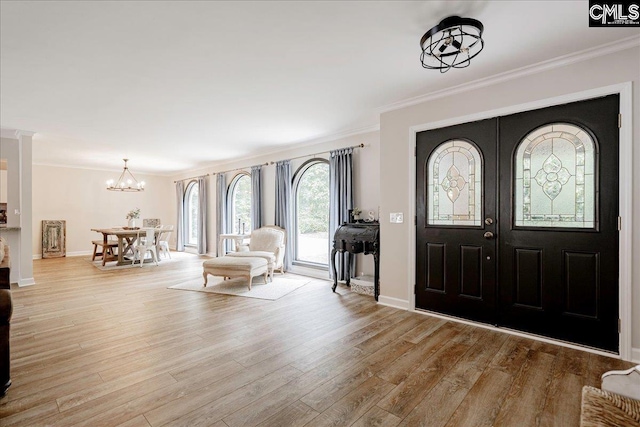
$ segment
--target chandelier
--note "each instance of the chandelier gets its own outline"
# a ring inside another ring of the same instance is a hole
[[[138,182],[130,171],[127,166],[128,159],[124,159],[124,168],[122,173],[116,182],[111,179],[106,182],[107,186],[107,190],[113,191],[130,192],[135,192],[144,191],[145,181]]]
[[[456,16],[452,16],[442,20],[439,24],[432,28],[423,35],[420,41],[422,52],[420,57],[423,68],[440,70],[442,74],[452,68],[464,68],[469,66],[470,62],[484,47],[482,36],[484,28],[482,23],[478,20]]]

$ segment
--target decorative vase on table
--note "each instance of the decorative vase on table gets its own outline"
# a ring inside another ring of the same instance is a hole
[[[128,228],[132,228],[131,229],[136,227],[136,219],[132,218],[128,220]]]

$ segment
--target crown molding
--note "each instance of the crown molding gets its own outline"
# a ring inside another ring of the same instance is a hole
[[[0,137],[4,138],[13,139],[20,139],[22,136],[31,137],[37,132],[22,130],[6,128],[0,128]]]
[[[58,163],[54,163],[40,162],[34,161],[31,165],[37,166],[52,167],[70,169],[84,170],[102,172],[117,173],[121,173],[123,169],[122,167],[118,168],[97,167],[74,165],[64,164]],[[173,176],[168,173],[155,173],[139,171],[135,171],[136,175],[166,177]]]
[[[205,166],[189,169],[184,171],[179,174],[174,173],[170,176],[174,177],[184,174],[189,174],[210,169],[223,168],[230,164],[234,164],[238,162],[248,161],[260,158],[267,157],[278,156],[291,150],[307,148],[319,144],[378,131],[380,130],[380,123],[360,128],[340,132],[336,133],[328,134],[310,139],[297,141],[278,148],[274,150],[257,151],[247,156],[240,156],[230,159],[212,162]],[[314,155],[311,152],[309,156]],[[252,166],[246,166],[247,169]]]
[[[380,129],[380,125],[378,122],[377,124],[355,129],[347,130],[338,133],[328,134],[324,136],[316,137],[311,139],[299,141],[294,145],[290,148],[297,148],[298,144],[311,145],[318,144],[328,142],[372,132],[379,131]]]
[[[19,139],[19,134],[17,130],[13,129],[0,128],[0,137],[10,139]]]
[[[441,98],[493,85],[526,76],[561,67],[624,50],[640,46],[640,37],[636,36],[632,36],[624,39],[544,61],[531,65],[500,73],[495,75],[439,90],[423,95],[401,101],[381,107],[378,111],[380,114],[435,100]]]

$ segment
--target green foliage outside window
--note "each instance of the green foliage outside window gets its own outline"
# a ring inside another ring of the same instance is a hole
[[[188,232],[186,245],[196,245],[198,237],[198,223],[199,197],[199,187],[195,184],[191,184],[188,189],[187,204],[187,232]]]
[[[243,175],[237,179],[233,188],[233,225],[234,232],[239,233],[243,230],[238,228],[238,221],[240,218],[241,228],[243,223],[245,223],[245,231],[251,231],[251,178],[247,175]]]
[[[300,178],[296,194],[297,196],[297,221],[298,233],[303,234],[323,232],[328,232],[329,218],[329,168],[328,164],[322,163],[318,163],[309,167]]]

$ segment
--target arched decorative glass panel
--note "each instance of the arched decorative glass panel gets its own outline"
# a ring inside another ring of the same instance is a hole
[[[589,134],[579,127],[571,124],[557,123],[541,127],[527,135],[520,143],[516,152],[514,196],[515,226],[535,227],[594,228],[596,223],[595,204],[597,191],[595,175],[596,155],[595,143]]]
[[[427,224],[432,225],[448,225],[477,226],[481,225],[482,193],[482,163],[480,154],[474,145],[462,140],[452,140],[443,143],[436,148],[430,156],[427,165],[427,187],[428,213]]]

